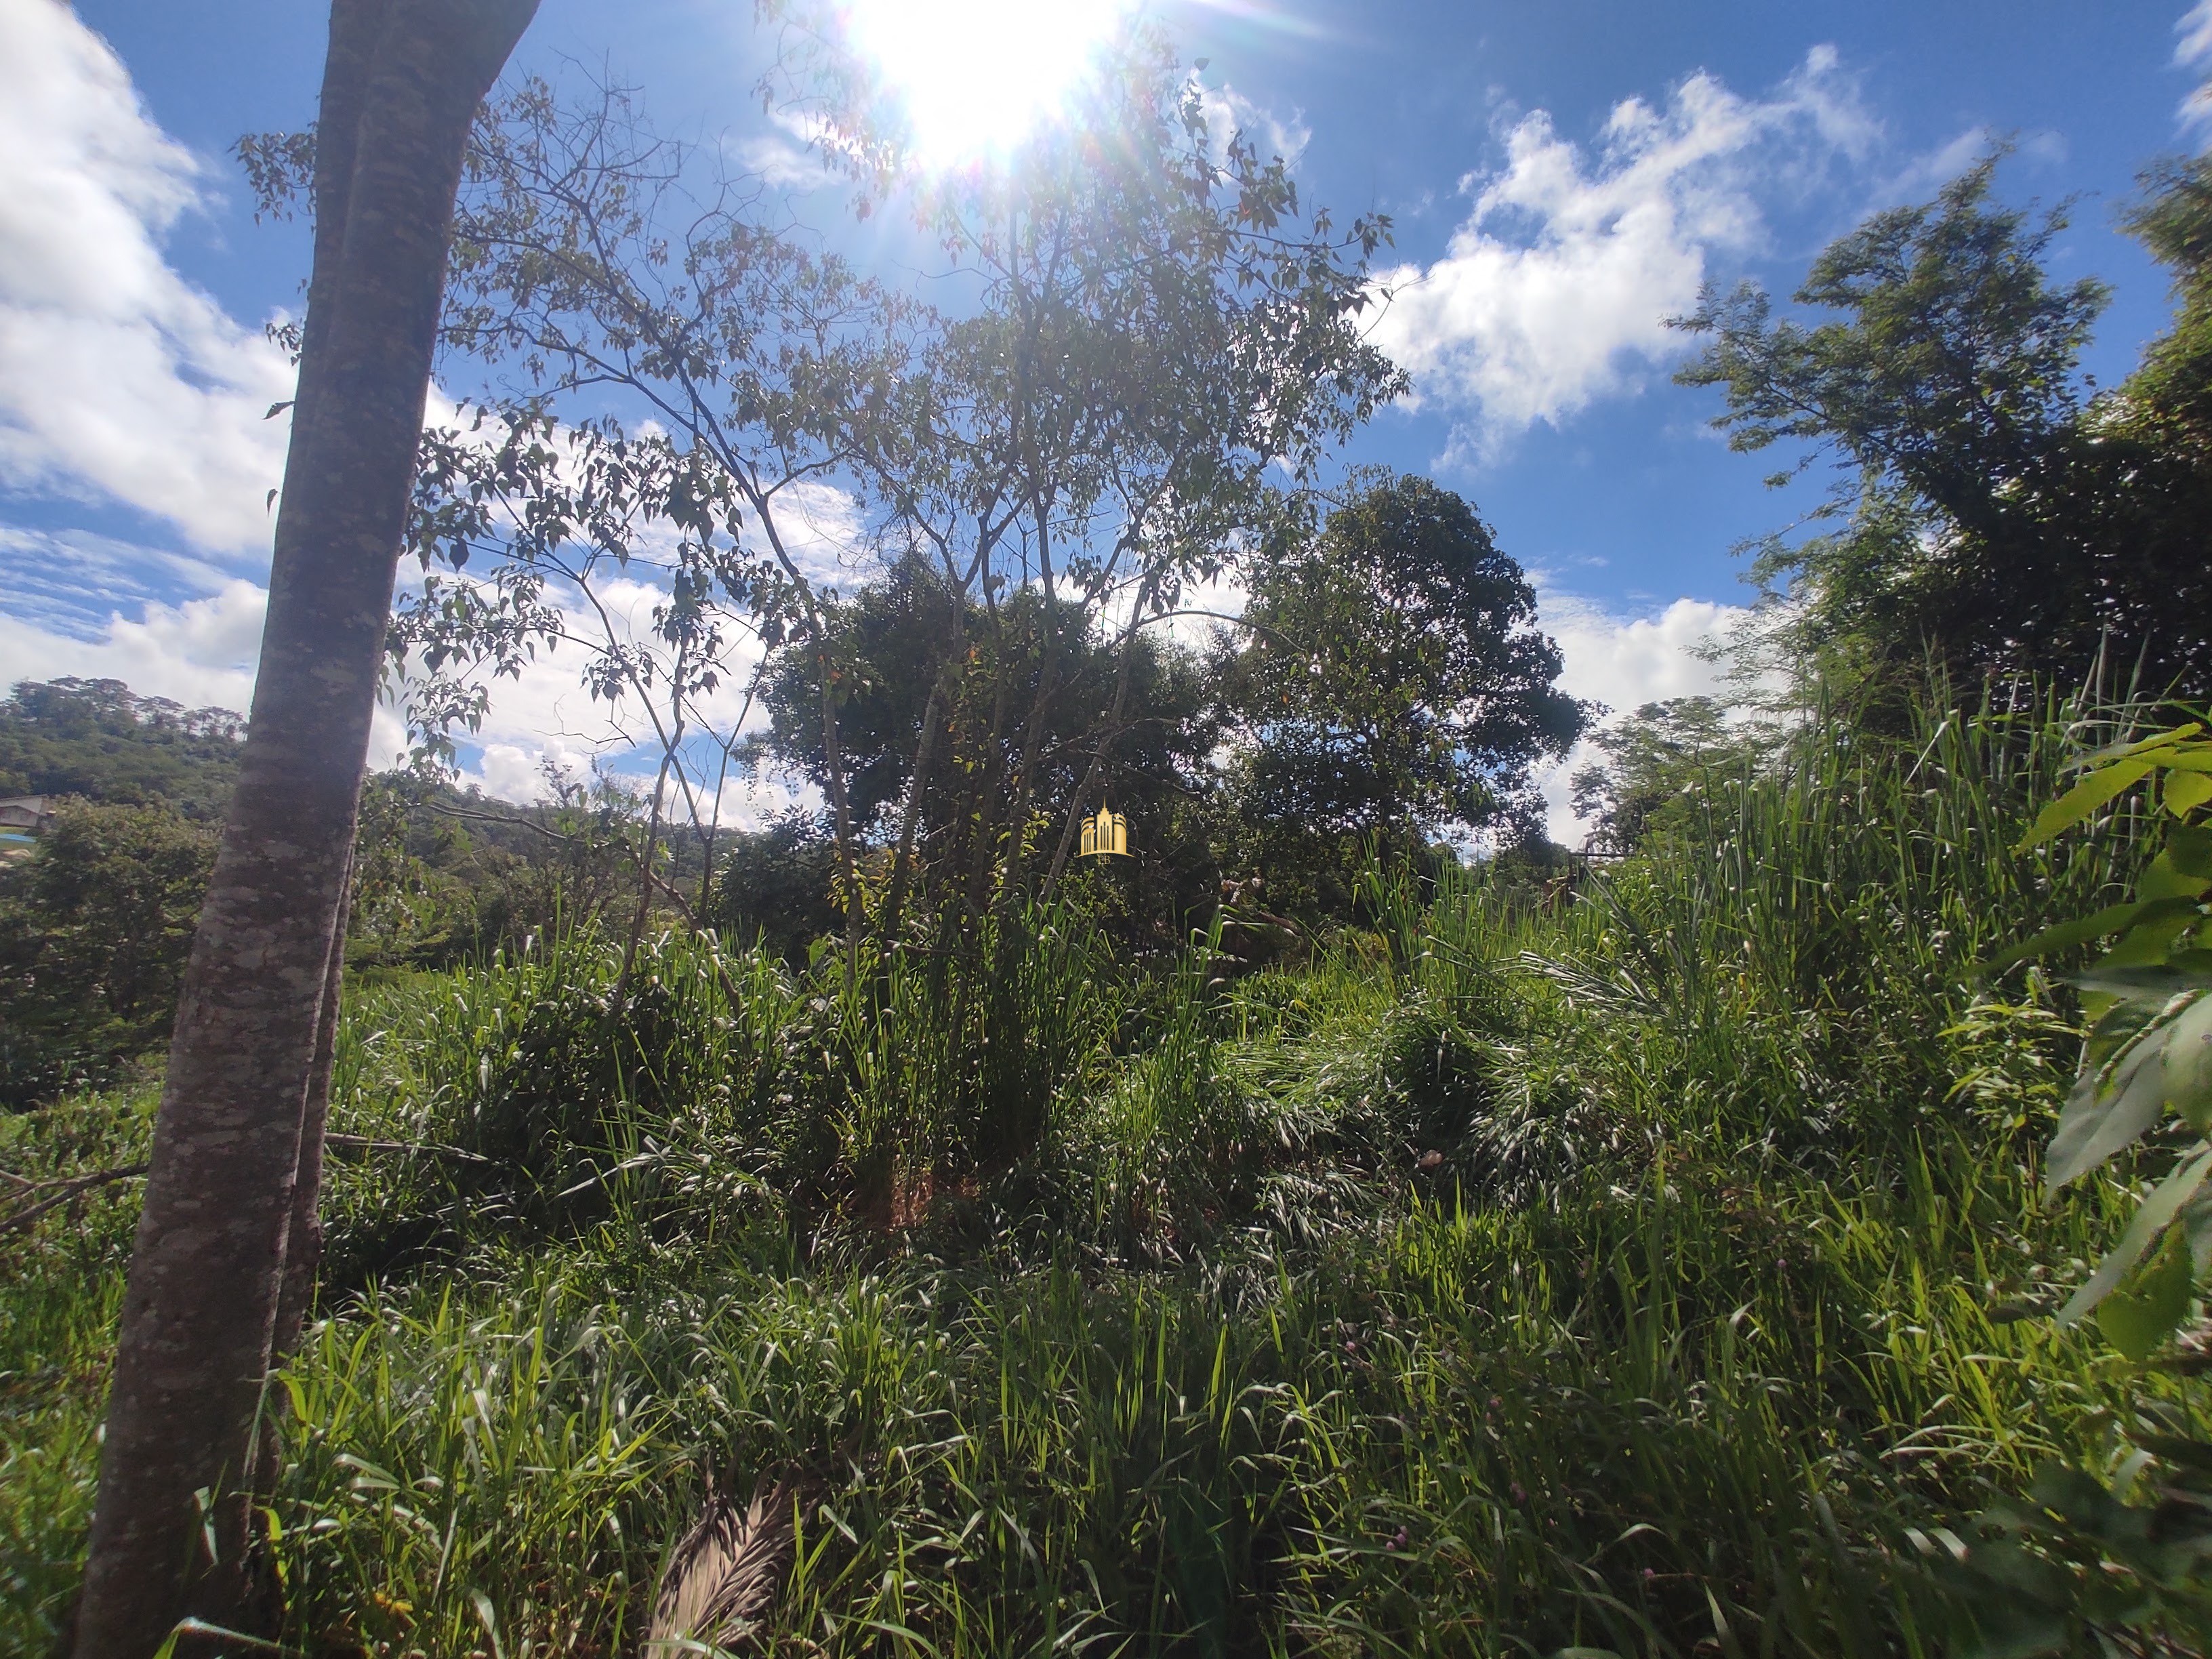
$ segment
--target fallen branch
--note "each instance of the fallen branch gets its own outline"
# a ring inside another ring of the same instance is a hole
[[[84,1192],[110,1182],[142,1176],[147,1172],[148,1165],[143,1163],[100,1170],[77,1176],[48,1181],[33,1181],[10,1174],[7,1176],[24,1194],[51,1190],[51,1195],[38,1200],[0,1219],[0,1236],[28,1229],[41,1217]]]
[[[42,1217],[83,1193],[115,1182],[144,1176],[149,1166],[143,1163],[94,1171],[71,1177],[37,1180],[0,1169],[0,1180],[11,1184],[23,1206],[0,1218],[0,1237],[28,1230]],[[368,1152],[425,1152],[478,1164],[489,1164],[495,1161],[462,1149],[437,1144],[390,1141],[354,1135],[330,1134],[325,1144],[337,1149]]]

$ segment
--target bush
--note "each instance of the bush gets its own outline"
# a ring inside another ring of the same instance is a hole
[[[779,817],[762,830],[732,833],[715,879],[706,921],[734,945],[745,946],[757,939],[779,957],[803,964],[812,941],[838,930],[842,918],[831,890],[836,866],[835,843],[818,820],[796,810]]]

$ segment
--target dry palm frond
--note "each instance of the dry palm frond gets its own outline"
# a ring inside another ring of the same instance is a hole
[[[714,1493],[699,1521],[675,1547],[663,1576],[643,1646],[647,1659],[676,1659],[679,1654],[735,1648],[750,1638],[778,1586],[793,1541],[793,1489],[787,1480],[757,1488],[750,1502],[742,1508],[723,1493]]]

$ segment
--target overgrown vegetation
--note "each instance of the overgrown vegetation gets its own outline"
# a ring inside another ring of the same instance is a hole
[[[2177,275],[2179,319],[2124,388],[2093,397],[2076,373],[2103,288],[2051,283],[2043,257],[2063,222],[1998,204],[1993,161],[1838,242],[1783,317],[1746,289],[1686,319],[1739,448],[1802,441],[1846,463],[1826,533],[1766,548],[1744,665],[1789,670],[1761,710],[1684,698],[1612,722],[1572,787],[1596,832],[1581,858],[1543,839],[1530,767],[1565,754],[1599,712],[1564,696],[1528,582],[1468,502],[1423,478],[1328,473],[1331,449],[1405,385],[1360,324],[1389,224],[1302,208],[1286,164],[1215,131],[1164,40],[1137,28],[1035,145],[909,194],[969,309],[943,314],[711,197],[617,93],[580,112],[530,82],[478,124],[443,339],[501,386],[425,441],[410,543],[422,564],[392,629],[418,764],[371,787],[354,857],[315,1315],[269,1396],[274,1469],[255,1494],[270,1627],[287,1652],[382,1657],[637,1652],[656,1575],[708,1492],[789,1483],[796,1551],[753,1647],[796,1654],[2154,1655],[2207,1650],[2206,1480],[2203,1150],[2146,1202],[2203,1118],[2205,746],[2160,698],[2203,690],[2207,163],[2160,173],[2131,224]],[[19,687],[0,717],[0,784],[79,796],[3,880],[0,1144],[0,1646],[51,1648],[69,1617],[152,1100],[137,1074],[167,1031],[236,733],[110,684]],[[652,781],[550,779],[547,805],[510,811],[438,781],[498,678],[559,644],[647,738]],[[792,548],[832,480],[868,573],[840,593]],[[732,831],[724,787],[762,768],[819,789],[824,810]],[[301,199],[312,136],[243,143],[268,210]],[[1080,818],[1109,800],[1135,820],[1137,864],[1073,860]],[[891,190],[875,129],[823,129],[865,191]],[[614,391],[653,418],[568,420],[562,400]],[[2126,938],[2088,980],[2065,972],[2101,932]],[[1233,574],[1250,602],[1231,619],[1203,596]]]
[[[1112,963],[1085,893],[1006,924],[998,1000],[945,1030],[923,966],[898,966],[880,1018],[848,998],[834,951],[806,970],[661,931],[621,981],[621,941],[577,931],[488,963],[365,990],[347,1013],[323,1315],[278,1401],[288,1455],[270,1511],[295,1644],[333,1652],[612,1650],[634,1639],[659,1557],[708,1484],[794,1468],[806,1482],[799,1563],[773,1614],[779,1640],[836,1650],[1529,1651],[1950,1651],[1981,1612],[1946,1580],[1944,1539],[2053,1457],[2147,1490],[2160,1466],[2123,1437],[2137,1411],[2191,1410],[2195,1383],[2143,1379],[2093,1339],[2033,1316],[2102,1250],[2130,1200],[2124,1172],[2040,1208],[2037,1161],[2079,1042],[2071,1001],[2038,975],[1985,985],[1972,965],[2051,920],[2096,908],[2132,878],[2143,833],[2125,806],[2045,848],[2011,850],[2069,758],[2123,717],[2066,706],[1952,708],[1940,696],[1892,742],[1817,720],[1761,770],[1722,765],[1698,776],[1662,839],[1563,905],[1501,873],[1449,877],[1433,896],[1377,878],[1377,934],[1351,933],[1310,966],[1223,981],[1209,940],[1152,975]],[[11,1252],[6,1503],[15,1646],[33,1647],[60,1615],[83,1516],[101,1355],[131,1204],[106,1188]],[[131,1158],[145,1103],[77,1099],[12,1121],[9,1167],[63,1172]]]

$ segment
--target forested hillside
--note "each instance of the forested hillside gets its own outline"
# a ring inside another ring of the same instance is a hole
[[[140,696],[119,682],[63,680],[51,684],[16,683],[0,708],[0,796],[34,795],[72,796],[125,806],[167,802],[183,816],[198,822],[218,821],[234,779],[236,743],[244,724],[239,714],[222,709],[186,710],[167,699]]]
[[[388,655],[415,752],[366,787],[326,965],[339,988],[307,1096],[249,1489],[202,1494],[201,1550],[242,1504],[234,1631],[185,1626],[173,1650],[358,1656],[675,1654],[2188,1655],[2212,1649],[2212,1334],[2197,1292],[2212,1258],[2212,162],[2154,168],[2127,221],[2173,276],[2174,318],[2124,384],[2098,391],[2080,370],[2107,290],[2052,273],[2063,214],[2012,204],[2002,155],[1835,241],[1790,299],[1717,289],[1679,325],[1698,350],[1670,393],[1745,448],[1836,470],[1826,512],[1758,553],[1735,694],[1610,711],[1568,696],[1528,573],[1465,495],[1424,476],[1340,465],[1346,437],[1407,386],[1364,321],[1387,221],[1333,222],[1245,139],[1215,134],[1159,36],[1135,29],[1068,118],[1006,165],[951,177],[919,204],[971,307],[943,313],[678,181],[687,161],[614,92],[575,106],[535,82],[488,105],[470,140],[441,349],[491,389],[424,434]],[[0,789],[64,797],[36,850],[0,878],[0,1649],[33,1655],[69,1640],[167,1044],[241,750],[237,718],[70,680],[17,685],[0,713]],[[635,738],[626,759],[514,807],[460,783],[489,699],[554,647]],[[839,585],[790,553],[800,485],[847,479],[875,556]],[[266,211],[308,205],[315,134],[240,146]],[[1579,848],[1548,838],[1540,785],[1588,737]],[[737,779],[775,784],[791,809],[739,825],[722,806]],[[665,599],[624,634],[608,595],[651,577]],[[884,138],[863,123],[843,163],[873,189]],[[652,418],[556,415],[614,386]]]

